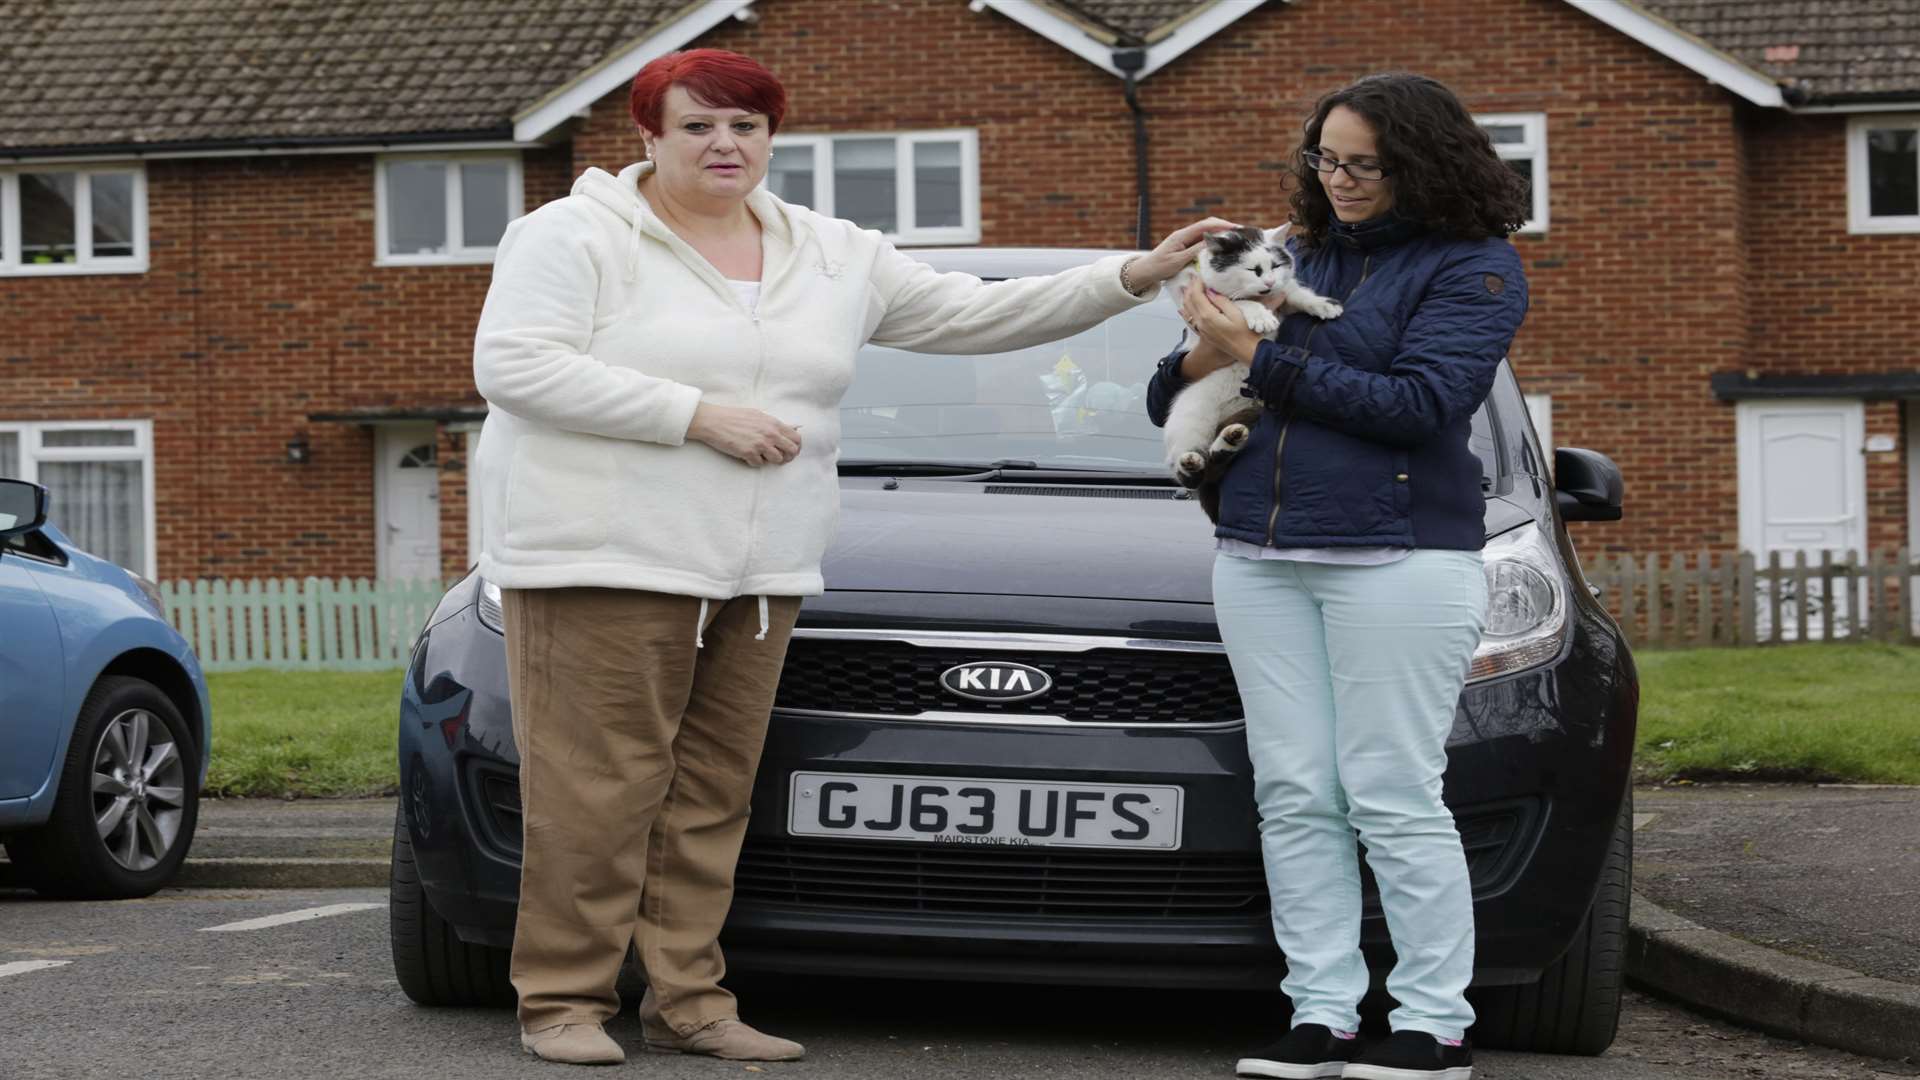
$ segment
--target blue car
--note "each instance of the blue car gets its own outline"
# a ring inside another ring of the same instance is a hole
[[[47,490],[22,480],[0,479],[0,836],[12,865],[11,880],[49,896],[77,899],[118,899],[150,895],[174,877],[190,846],[210,754],[210,706],[206,682],[190,645],[168,622],[154,583],[80,550],[47,521]]]

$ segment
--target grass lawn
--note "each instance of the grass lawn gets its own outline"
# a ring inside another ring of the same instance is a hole
[[[213,751],[206,791],[209,795],[274,797],[374,795],[393,792],[397,784],[397,724],[402,670],[370,672],[288,672],[259,670],[208,674],[213,714]]]
[[[1644,651],[1637,653],[1642,689],[1637,765],[1640,780],[1809,780],[1920,784],[1920,647],[1811,644],[1762,648]],[[402,671],[362,673],[252,671],[209,675],[216,725],[208,794],[270,797],[371,795],[395,790],[398,693]]]
[[[1920,784],[1920,647],[1870,644],[1809,644],[1739,649],[1643,651],[1636,654],[1642,690],[1637,759],[1641,779],[1802,780]]]

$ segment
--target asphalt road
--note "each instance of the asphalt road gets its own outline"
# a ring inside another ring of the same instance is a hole
[[[0,1075],[12,1080],[88,1078],[379,1078],[557,1076],[566,1072],[521,1054],[512,1015],[504,1011],[422,1009],[403,997],[389,967],[384,890],[169,891],[144,901],[109,904],[56,903],[0,891]],[[594,1076],[710,1077],[777,1074],[838,1080],[917,1078],[1223,1078],[1238,1054],[1268,1037],[1278,995],[1044,988],[832,979],[764,978],[737,982],[747,1020],[810,1044],[811,1057],[802,1063],[758,1066],[635,1052],[625,1068],[593,1072]],[[1593,1060],[1482,1052],[1476,1075],[1487,1080],[1624,1080],[1920,1077],[1920,1066],[1871,1060],[1768,1038],[1699,1017],[1636,994],[1628,1002],[1621,1036],[1607,1056]],[[251,928],[211,929],[313,909],[338,913]],[[628,1011],[609,1030],[632,1051],[639,1043],[638,1024]]]

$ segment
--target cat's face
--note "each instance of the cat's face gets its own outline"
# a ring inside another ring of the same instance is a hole
[[[1252,226],[1212,234],[1207,239],[1207,246],[1200,259],[1200,276],[1207,286],[1231,299],[1260,299],[1284,287],[1292,272],[1290,259],[1275,234],[1263,233]]]

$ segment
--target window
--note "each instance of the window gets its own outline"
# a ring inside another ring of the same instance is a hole
[[[50,166],[0,169],[0,275],[139,273],[147,269],[145,172],[140,167],[64,167]]]
[[[1520,231],[1531,233],[1546,232],[1548,223],[1548,171],[1546,141],[1546,118],[1544,113],[1480,115],[1475,119],[1488,134],[1496,151],[1530,185],[1532,208],[1529,219]]]
[[[463,155],[459,156],[392,156],[379,159],[376,168],[376,265],[488,263],[508,223],[523,212],[521,161],[517,155]]]
[[[1852,118],[1848,131],[1849,215],[1851,233],[1893,232],[1908,233],[1920,232],[1920,115],[1869,115]]]
[[[1555,451],[1551,394],[1524,394],[1524,399],[1528,415],[1532,422],[1545,460],[1542,465],[1551,473]]]
[[[976,243],[980,240],[977,135],[971,129],[887,134],[776,136],[766,184],[777,197],[878,231],[903,244]]]
[[[0,421],[0,475],[39,483],[50,490],[49,519],[81,549],[149,577],[154,577],[155,560],[151,422],[142,420],[23,423]]]

